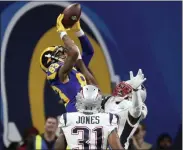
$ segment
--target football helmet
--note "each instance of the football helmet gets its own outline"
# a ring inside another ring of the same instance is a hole
[[[46,72],[47,72],[48,67],[53,63],[60,61],[61,61],[63,60],[59,57],[61,56],[66,52],[66,48],[60,45],[58,46],[52,46],[47,48],[41,53],[40,60],[40,65],[43,71]]]
[[[112,95],[114,96],[125,97],[132,92],[132,87],[128,84],[124,82],[121,82],[117,85],[116,86],[113,91]]]
[[[100,90],[95,86],[91,85],[88,85],[84,86],[81,90],[76,96],[76,108],[79,112],[92,113],[97,113],[101,110],[102,96],[100,93]]]
[[[132,96],[132,92],[133,88],[128,84],[129,82],[129,80],[127,81],[123,82],[125,81],[119,83],[114,89],[112,95],[114,96],[118,96],[123,98],[124,99],[131,100]],[[143,102],[145,101],[147,96],[147,92],[145,87],[142,83],[142,85],[138,87],[138,89],[140,92],[141,97]]]

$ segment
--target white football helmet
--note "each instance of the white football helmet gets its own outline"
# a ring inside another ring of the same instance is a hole
[[[100,112],[101,109],[102,95],[100,94],[100,90],[95,86],[91,85],[88,85],[84,86],[80,92],[76,95],[76,108],[78,111],[79,112],[93,113],[97,113]]]

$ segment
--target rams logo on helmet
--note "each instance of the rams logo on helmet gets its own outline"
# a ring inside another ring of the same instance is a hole
[[[65,50],[66,52],[66,48],[63,48],[65,47],[58,45],[60,46],[54,46],[46,48],[41,54],[40,59],[40,65],[43,71],[46,72],[48,68],[51,64],[59,61],[59,57],[56,56],[60,53],[64,53]]]

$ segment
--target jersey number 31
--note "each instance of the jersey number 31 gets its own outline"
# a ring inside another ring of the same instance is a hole
[[[82,149],[87,149],[87,150],[91,149],[91,145],[90,142],[93,142],[91,143],[95,142],[95,145],[96,149],[102,149],[103,134],[103,130],[102,127],[98,127],[93,129],[88,129],[90,128],[83,126],[85,127],[74,127],[71,132],[73,132],[70,134],[75,135],[79,135],[79,133],[82,133],[82,138],[80,139],[78,139],[78,145],[81,145],[82,147]],[[91,133],[94,133],[94,137],[91,136]],[[77,149],[79,148],[74,148]]]

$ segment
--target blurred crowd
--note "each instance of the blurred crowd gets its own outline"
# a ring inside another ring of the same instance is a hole
[[[145,141],[145,137],[147,133],[147,131],[146,127],[144,123],[140,123],[139,127],[138,128],[134,134],[130,142],[130,145],[129,150],[140,150],[138,149],[149,150],[181,150],[182,148],[181,144],[182,146],[181,140],[182,142],[182,128],[180,128],[177,134],[180,137],[177,137],[173,140],[171,136],[167,133],[163,133],[158,136],[156,141],[156,145],[152,145],[152,144]],[[176,144],[176,149],[175,147]]]
[[[39,133],[39,131],[34,127],[28,128],[30,129],[26,129],[23,135],[23,139],[22,143],[13,143],[8,147],[10,148],[6,148],[2,146],[2,149],[7,150],[32,150],[36,148],[39,149],[46,149],[50,150],[53,149],[54,144],[57,138],[58,133],[57,131],[58,121],[56,117],[55,117],[49,116],[51,117],[47,117],[45,125],[45,132],[43,133]],[[177,135],[174,140],[168,133],[163,133],[157,137],[156,145],[152,145],[152,144],[145,141],[145,138],[148,133],[148,130],[144,123],[141,123],[131,139],[130,138],[130,143],[129,150],[137,150],[141,149],[146,150],[181,150],[182,148],[182,124],[181,124],[179,129],[178,130]],[[0,144],[3,145],[2,143],[2,139],[0,139],[1,143]],[[2,126],[0,129],[2,132]],[[38,146],[42,145],[42,147]]]

